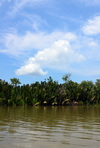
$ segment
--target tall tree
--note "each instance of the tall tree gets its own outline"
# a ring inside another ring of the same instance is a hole
[[[63,81],[65,81],[66,84],[70,79],[71,74],[69,73],[67,74],[66,74],[62,77]]]
[[[20,80],[16,78],[11,78],[10,80],[12,85],[13,84],[15,87],[19,84],[21,84]]]

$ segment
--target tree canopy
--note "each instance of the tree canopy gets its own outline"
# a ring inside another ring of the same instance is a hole
[[[12,84],[16,86],[19,84],[21,84],[20,80],[16,78],[12,78],[10,79],[11,83]]]
[[[0,105],[5,106],[7,106],[12,105],[10,106],[17,105],[15,106],[24,105],[66,105],[99,105],[100,103],[100,79],[97,79],[95,83],[94,83],[91,81],[85,81],[85,80],[80,83],[74,82],[71,80],[70,79],[70,74],[66,74],[62,79],[63,79],[65,83],[60,84],[56,81],[53,80],[52,77],[50,77],[46,80],[40,82],[36,81],[35,83],[30,84],[18,85],[21,84],[20,80],[16,78],[11,78],[11,83],[9,83],[4,80],[1,80],[0,78]]]

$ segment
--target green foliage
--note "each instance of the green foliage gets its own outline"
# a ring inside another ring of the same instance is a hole
[[[21,84],[22,83],[18,80],[20,79],[15,78],[11,78],[10,80],[12,85],[13,84],[15,86],[17,86],[17,84]]]
[[[66,84],[70,79],[71,74],[69,73],[67,74],[66,74],[62,77],[63,81],[65,81]]]
[[[36,82],[29,85],[30,84],[24,85],[19,85],[17,84],[21,84],[18,78],[9,79],[11,80],[11,84],[8,83],[8,82],[1,80],[0,81],[0,105],[3,106],[22,106],[26,105],[30,106],[37,105],[100,105],[100,79],[97,79],[95,83],[95,84],[91,81],[83,81],[79,84],[70,80],[70,74],[66,74],[62,79],[66,82],[63,84],[58,84],[58,82],[53,80],[52,77],[50,77],[46,80],[40,82]]]

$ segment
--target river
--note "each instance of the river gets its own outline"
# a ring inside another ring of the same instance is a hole
[[[51,106],[43,107],[35,106],[33,107],[0,107],[0,148],[100,148],[100,107],[98,106],[67,106]]]

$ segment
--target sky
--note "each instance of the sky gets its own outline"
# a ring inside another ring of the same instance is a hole
[[[70,80],[80,83],[84,80],[92,81],[94,82],[98,79],[100,79],[100,0],[72,0],[68,1],[64,0],[0,0],[0,70],[0,79],[10,82],[10,78],[18,78],[22,84],[29,84],[34,83],[37,81],[43,81],[51,76],[56,82],[63,83],[62,77],[66,74],[70,73],[71,75]]]

